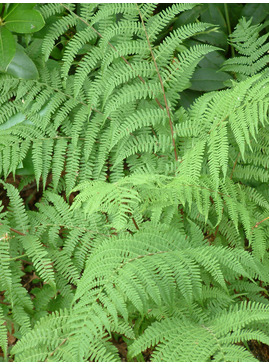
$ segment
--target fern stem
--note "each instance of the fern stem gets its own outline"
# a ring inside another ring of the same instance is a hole
[[[22,236],[23,236],[27,235],[19,231],[12,228],[9,228],[10,230]],[[3,225],[1,222],[0,225]]]
[[[221,345],[220,341],[217,336],[214,332],[213,329],[204,325],[200,325],[207,331],[208,331],[215,341],[216,342],[223,357],[223,361],[225,362],[226,361],[225,358],[225,353],[223,349],[222,344]]]
[[[238,161],[238,159],[241,153],[239,152],[234,163],[232,171],[230,177],[230,179],[232,179],[234,171]],[[219,231],[219,223],[218,226],[216,228],[214,235],[214,240],[216,239],[218,231]],[[224,211],[224,206],[222,209],[222,215]]]
[[[57,350],[63,345],[64,345],[64,344],[68,339],[69,338],[65,338],[58,346],[58,347],[55,348],[54,351],[53,351],[50,353],[45,361],[46,362],[48,361],[50,357],[52,357]]]
[[[86,232],[90,232],[101,235],[108,237],[109,237],[113,236],[110,234],[106,234],[98,232],[100,231],[88,229],[84,227],[75,226],[71,225],[55,224],[39,224],[39,225],[35,227],[35,229],[40,228],[45,226],[48,227],[55,227],[66,228],[71,230],[72,229],[76,229],[81,230]]]
[[[139,228],[137,224],[135,219],[132,217],[132,220],[137,230],[139,230]]]
[[[117,270],[122,269],[122,267],[126,265],[127,264],[129,264],[137,260],[142,259],[146,257],[153,256],[161,254],[165,254],[171,252],[168,250],[164,251],[159,251],[146,254],[136,256],[136,257],[130,259],[123,262],[117,269]]]
[[[15,229],[11,228],[10,229],[10,230],[22,236],[23,236],[27,235]]]
[[[224,7],[226,20],[228,31],[228,35],[230,35],[232,33],[230,21],[228,8],[228,4],[226,3],[224,3]],[[235,57],[235,54],[234,47],[231,45],[230,44],[232,57]]]
[[[241,153],[239,152],[234,163],[232,171],[230,177],[230,179],[232,179],[234,171],[238,161],[238,159]]]
[[[26,254],[25,254],[12,258],[8,259],[8,261],[13,261],[24,257],[28,255]]]
[[[263,222],[269,219],[269,217],[267,217],[262,220],[256,223],[254,227],[252,229],[256,228]]]
[[[146,29],[142,15],[139,8],[138,4],[136,4],[141,20],[143,28],[144,28],[145,34],[147,41],[151,54],[158,77],[159,78],[163,94],[165,105],[165,106],[169,120],[169,122],[171,133],[172,140],[174,151],[176,161],[178,161],[178,159],[175,142],[174,135],[173,125],[172,122],[170,112],[168,105],[166,96],[163,83],[158,67],[152,48],[150,42]]]

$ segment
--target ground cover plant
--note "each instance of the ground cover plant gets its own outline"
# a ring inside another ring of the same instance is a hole
[[[0,4],[0,197],[0,334],[1,360],[9,361],[265,361],[261,351],[269,346],[269,262],[268,247],[269,225],[269,200],[268,185],[269,135],[268,4],[92,4]]]

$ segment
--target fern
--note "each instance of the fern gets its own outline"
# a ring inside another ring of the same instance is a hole
[[[247,349],[247,341],[254,340],[269,345],[268,264],[269,205],[268,184],[268,103],[267,34],[262,34],[268,22],[251,26],[251,20],[241,19],[229,38],[231,46],[240,54],[223,62],[222,69],[233,73],[234,79],[216,91],[199,94],[186,109],[184,99],[189,94],[195,68],[205,56],[213,61],[221,48],[211,41],[217,33],[215,24],[200,21],[197,16],[201,8],[195,4],[167,4],[161,9],[155,4],[39,4],[38,8],[46,22],[45,35],[25,36],[26,52],[34,61],[40,77],[29,80],[3,72],[0,76],[0,168],[3,204],[0,215],[0,290],[4,299],[0,309],[0,346],[6,360],[25,361],[121,361],[120,353],[114,343],[117,336],[126,342],[129,360],[142,360],[144,351],[149,349],[152,361],[254,361],[254,357]],[[38,200],[32,205],[23,195],[31,181],[38,191]],[[18,341],[9,349],[7,336],[11,326]],[[25,266],[37,283],[27,284]],[[202,36],[208,36],[208,44],[201,42]]]
[[[200,270],[210,273],[212,282],[214,281],[226,292],[227,288],[221,274],[220,263],[228,271],[241,275],[245,269],[249,270],[250,265],[248,261],[240,263],[237,259],[230,260],[234,252],[223,249],[223,257],[218,264],[213,256],[221,256],[213,248],[211,256],[206,246],[201,251],[201,247],[191,248],[183,236],[169,233],[165,235],[150,232],[150,226],[143,232],[139,232],[133,237],[127,234],[123,234],[119,237],[111,238],[96,247],[89,258],[83,276],[78,284],[78,288],[73,302],[77,302],[71,312],[59,312],[59,316],[53,316],[43,321],[16,346],[16,352],[19,358],[23,357],[29,360],[40,360],[46,358],[37,352],[35,358],[28,348],[37,346],[36,338],[42,331],[42,341],[49,347],[58,346],[62,343],[65,348],[65,352],[72,352],[72,340],[78,340],[85,324],[89,331],[88,335],[97,335],[92,331],[104,325],[110,331],[110,318],[113,318],[114,323],[119,320],[117,313],[127,320],[128,311],[126,305],[128,301],[132,303],[133,309],[145,315],[149,309],[155,307],[162,310],[164,305],[171,310],[175,300],[180,300],[186,313],[191,309],[189,304],[195,300],[203,300],[201,293],[202,283]],[[245,314],[247,324],[252,323],[247,308],[235,309],[235,318],[230,318],[231,326],[237,318],[240,329],[243,325],[241,316]],[[259,306],[256,310],[257,319],[253,312],[253,320],[264,320],[268,315],[268,308]],[[60,330],[64,333],[74,320],[75,327],[69,339],[65,340],[59,336]],[[173,322],[173,330],[184,330],[184,325]],[[55,337],[52,333],[51,329],[46,331],[45,326],[53,324],[55,328]],[[96,318],[96,328],[93,325],[91,312],[95,312]],[[212,350],[210,335],[204,339]],[[63,360],[66,355],[60,350],[58,359]],[[102,309],[98,308],[95,303],[97,298]],[[102,271],[95,268],[102,262]],[[89,320],[88,324],[80,318],[82,314],[85,319]],[[204,337],[204,330],[200,330],[200,334],[195,333]],[[255,260],[252,260],[252,264],[255,271]],[[146,341],[141,336],[142,343],[146,343]],[[175,358],[182,358],[177,353]],[[217,331],[218,323],[214,323]],[[76,355],[73,360],[80,359]],[[88,307],[87,314],[84,307]],[[144,239],[148,242],[145,246]],[[243,252],[239,250],[239,255]],[[185,275],[186,279],[182,280]]]
[[[169,319],[165,319],[150,326],[140,338],[131,347],[131,353],[134,355],[146,348],[158,344],[157,348],[152,357],[153,361],[171,361],[176,359],[182,361],[186,361],[189,359],[192,361],[206,361],[211,359],[218,361],[230,361],[231,358],[235,358],[239,361],[253,361],[253,357],[244,349],[232,344],[253,337],[264,342],[268,342],[268,335],[260,330],[250,329],[251,322],[258,322],[268,315],[268,309],[264,306],[252,303],[247,306],[243,304],[235,306],[203,323],[193,323],[188,320],[177,319],[176,322]],[[190,342],[194,343],[190,348],[189,344]],[[248,309],[251,309],[251,315]]]
[[[239,75],[251,76],[257,73],[263,69],[267,65],[268,61],[268,57],[267,53],[269,48],[268,43],[266,43],[267,37],[268,39],[268,34],[264,34],[263,36],[259,37],[259,33],[268,25],[266,21],[264,24],[258,25],[251,25],[251,19],[247,21],[244,17],[239,22],[234,31],[230,37],[230,42],[241,56],[227,60],[224,63],[222,69],[227,71],[231,71],[235,72]]]

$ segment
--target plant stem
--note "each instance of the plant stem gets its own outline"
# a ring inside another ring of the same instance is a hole
[[[256,228],[263,222],[269,219],[269,217],[267,217],[262,220],[256,223],[254,227],[252,229]]]
[[[15,229],[11,228],[10,229],[9,227],[10,231],[12,231],[22,236],[25,236],[26,234],[19,231]],[[1,222],[0,225],[3,225]]]
[[[226,20],[228,31],[228,35],[230,35],[232,33],[230,21],[229,16],[228,8],[228,4],[226,3],[224,3],[224,7]],[[231,45],[230,44],[231,48],[231,53],[232,57],[235,57],[235,51],[233,46]]]
[[[28,255],[26,254],[25,254],[12,258],[8,259],[8,261],[11,261],[19,259],[24,257]]]
[[[136,4],[141,20],[143,28],[144,28],[145,34],[147,41],[151,54],[152,58],[161,86],[164,100],[166,111],[168,116],[171,134],[172,141],[174,150],[175,158],[176,161],[178,161],[178,159],[175,142],[174,136],[173,125],[167,100],[163,83],[158,67],[150,42],[146,29],[142,15],[139,8],[138,4]]]

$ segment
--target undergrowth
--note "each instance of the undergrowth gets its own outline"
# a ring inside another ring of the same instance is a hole
[[[16,10],[5,3],[2,12],[1,35],[15,38],[17,52],[23,52],[26,68],[12,58],[0,74],[0,167],[2,192],[6,197],[1,207],[0,224],[0,343],[5,361],[121,361],[115,342],[119,337],[127,344],[128,360],[144,361],[143,353],[149,349],[151,361],[255,361],[247,343],[253,340],[269,345],[268,256],[269,217],[268,172],[269,142],[268,107],[269,87],[267,18],[252,19],[247,16],[247,5],[233,5],[238,18],[229,18],[228,4],[175,4],[171,5],[145,4],[59,4],[30,5],[33,18],[45,23],[33,33],[20,35],[8,25],[9,13]],[[23,199],[22,192],[32,182],[40,195],[33,205]],[[26,272],[34,274],[33,285],[22,284]],[[22,15],[28,4],[16,5]],[[11,346],[8,338],[11,334],[17,339]],[[21,179],[19,184],[12,183],[12,177]]]

